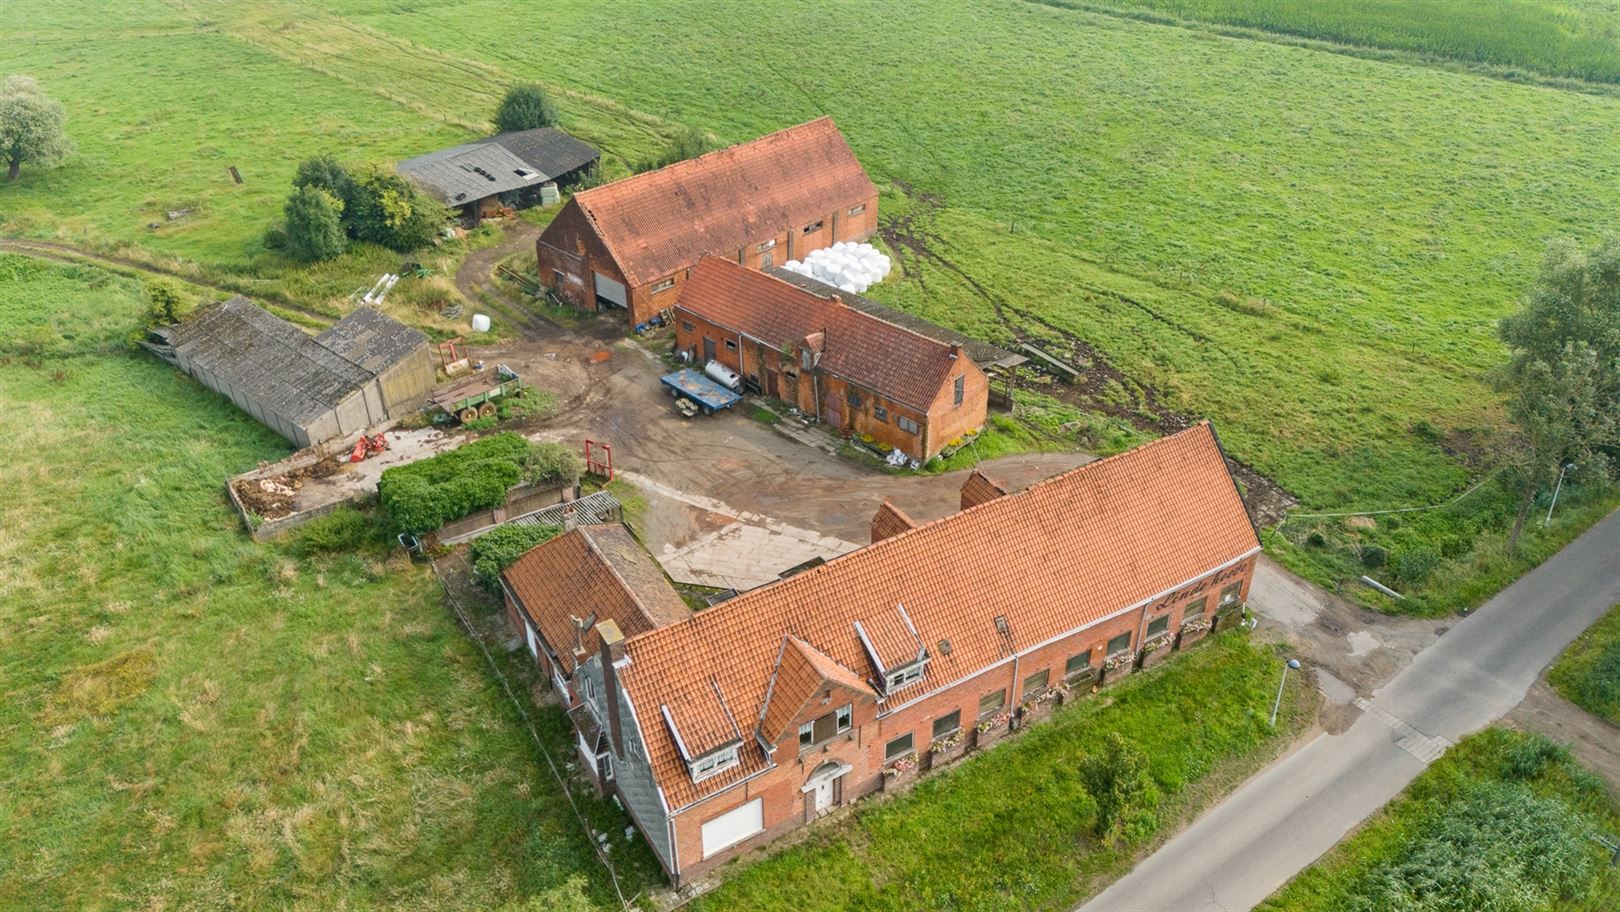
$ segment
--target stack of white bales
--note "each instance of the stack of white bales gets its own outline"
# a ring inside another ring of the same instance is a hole
[[[783,268],[837,287],[846,292],[859,294],[888,275],[892,266],[890,258],[868,243],[838,242],[829,247],[810,252],[803,261],[790,260],[783,264]]]

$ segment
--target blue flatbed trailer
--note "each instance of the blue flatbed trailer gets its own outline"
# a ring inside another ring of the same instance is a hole
[[[683,397],[697,405],[706,414],[729,408],[742,399],[741,395],[726,388],[700,372],[692,369],[684,369],[662,376],[661,381],[679,401]]]

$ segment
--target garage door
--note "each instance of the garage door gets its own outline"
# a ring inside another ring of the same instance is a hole
[[[594,285],[599,307],[605,304],[623,308],[627,307],[626,286],[599,273],[594,273]]]
[[[703,856],[707,858],[763,830],[762,809],[762,799],[757,798],[752,801],[702,824],[701,829]]]

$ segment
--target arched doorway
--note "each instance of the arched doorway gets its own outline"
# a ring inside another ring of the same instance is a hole
[[[843,779],[852,768],[849,764],[830,760],[821,764],[808,778],[800,790],[805,796],[805,812],[807,821],[825,814],[843,803]]]

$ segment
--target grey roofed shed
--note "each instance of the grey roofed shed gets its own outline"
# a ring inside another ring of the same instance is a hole
[[[598,150],[553,127],[507,133],[403,160],[397,167],[399,173],[414,180],[447,204],[455,206],[467,205],[488,197],[553,181],[589,165],[600,157]]]
[[[238,296],[202,310],[185,322],[153,331],[147,346],[300,447],[354,434],[418,407],[435,380],[426,336],[368,308],[360,308],[316,338]]]

